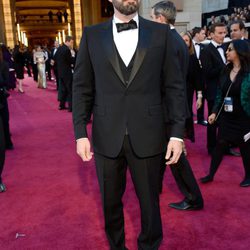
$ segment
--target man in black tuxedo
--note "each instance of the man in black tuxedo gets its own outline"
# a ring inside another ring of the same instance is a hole
[[[74,64],[75,58],[73,58],[71,54],[71,50],[73,47],[73,38],[70,36],[66,36],[64,44],[58,48],[56,53],[54,57],[54,60],[57,65],[57,69],[59,80],[59,89],[58,98],[60,102],[59,106],[59,110],[67,109],[66,108],[64,103],[68,102],[68,111],[71,112],[72,110],[72,78],[73,74],[72,73],[72,64]]]
[[[183,201],[176,203],[170,203],[169,206],[176,209],[183,210],[197,210],[203,208],[203,199],[198,185],[194,176],[190,165],[184,153],[182,153],[180,159],[175,165],[171,165],[171,170],[173,175],[180,190],[183,194],[185,198]],[[188,66],[188,62],[189,58],[188,49],[184,41],[178,33],[174,27],[176,16],[176,8],[172,1],[162,1],[157,3],[152,7],[151,16],[152,20],[159,23],[167,24],[169,25],[174,38],[177,51],[177,56],[179,63],[181,67],[181,73],[183,76],[184,83],[186,84],[186,79]],[[160,190],[161,192],[162,183],[165,170],[166,166],[164,162],[161,169],[160,184]],[[169,123],[167,114],[165,114],[166,124],[168,132]],[[189,113],[188,108],[186,116],[188,118],[190,114]]]
[[[208,115],[210,115],[212,111],[214,104],[217,92],[217,87],[219,83],[220,77],[221,72],[225,66],[226,62],[225,52],[223,46],[222,46],[224,39],[226,35],[226,28],[225,24],[221,23],[216,23],[211,26],[210,30],[211,38],[212,38],[211,43],[204,48],[201,53],[200,60],[201,58],[202,69],[204,73],[205,78],[206,90],[206,97],[208,105]],[[207,149],[209,154],[211,154],[216,146],[217,130],[215,124],[207,124]]]
[[[195,55],[194,62],[192,66],[194,67],[192,70],[193,73],[191,81],[194,86],[194,89],[197,89],[202,91],[197,91],[196,96],[197,100],[202,102],[202,103],[201,107],[197,110],[197,124],[204,125],[202,126],[207,126],[207,122],[204,118],[204,109],[205,99],[203,96],[204,91],[205,87],[204,80],[202,76],[202,68],[200,60],[200,55],[205,46],[205,45],[201,43],[204,41],[206,37],[205,30],[200,27],[196,27],[192,29],[193,38],[193,42]]]
[[[59,47],[59,43],[56,39],[56,41],[54,41],[54,46],[51,51],[50,59],[50,63],[53,69],[56,80],[57,89],[58,91],[59,83],[59,78],[58,74],[57,65],[55,59],[56,53]]]
[[[138,240],[138,249],[158,249],[162,239],[162,228],[159,205],[159,174],[164,150],[166,153],[167,164],[173,164],[177,162],[182,151],[182,141],[185,118],[185,96],[183,79],[179,73],[180,69],[177,58],[175,58],[175,45],[169,27],[146,20],[138,16],[139,0],[110,0],[114,7],[114,18],[108,22],[90,27],[85,27],[77,58],[73,83],[73,115],[75,135],[77,142],[77,152],[84,161],[90,161],[93,155],[86,127],[93,112],[92,139],[98,178],[102,197],[105,222],[105,229],[110,245],[110,249],[127,249],[125,245],[123,206],[122,199],[126,184],[126,170],[128,165],[139,201],[141,212],[141,230]],[[167,108],[170,124],[170,141],[166,149],[166,137],[163,107],[163,101]]]

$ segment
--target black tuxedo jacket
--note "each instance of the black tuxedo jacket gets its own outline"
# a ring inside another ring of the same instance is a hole
[[[190,65],[188,77],[189,84],[193,85],[192,86],[196,91],[201,90],[203,91],[204,89],[204,80],[202,74],[202,67],[200,62],[200,58],[198,60],[195,48],[194,50],[194,54],[190,55]],[[200,57],[205,46],[204,44],[200,44]]]
[[[64,43],[63,45],[59,47],[54,57],[55,62],[56,62],[58,74],[59,77],[62,78],[71,79],[72,77],[72,66],[71,66],[74,62],[74,58],[72,58],[70,50]]]
[[[204,74],[205,80],[206,92],[206,96],[207,100],[215,101],[217,91],[217,87],[219,84],[220,76],[222,71],[225,67],[225,65],[223,61],[217,48],[211,43],[210,42],[201,52],[200,58],[201,60],[202,66],[202,70]]]
[[[85,28],[78,53],[73,82],[73,113],[74,127],[76,139],[88,136],[86,126],[93,111],[92,135],[94,151],[109,157],[116,157],[120,152],[124,138],[127,129],[134,152],[140,157],[152,156],[163,152],[166,148],[165,124],[164,120],[163,101],[166,105],[171,127],[170,136],[182,138],[185,120],[185,107],[184,84],[182,79],[171,32],[168,26],[146,20],[139,17],[139,38],[129,82],[125,82],[120,67],[118,57],[113,39],[112,20],[102,24]],[[165,92],[165,98],[162,97]]]
[[[186,92],[187,86],[186,81],[187,77],[189,62],[189,55],[188,48],[186,44],[182,38],[176,30],[177,29],[171,29],[171,30],[176,48],[176,50],[177,56],[181,71],[178,73],[182,74],[184,85],[185,83],[185,96],[187,97],[187,90]],[[191,116],[188,105],[187,99],[186,97],[186,118],[190,117]],[[168,115],[166,115],[167,120],[168,119]]]
[[[57,51],[56,52],[55,54],[55,50],[57,48],[53,47],[55,48],[52,48],[50,55],[50,59],[55,60],[55,55],[56,55]],[[57,50],[59,49],[59,48],[58,46]]]

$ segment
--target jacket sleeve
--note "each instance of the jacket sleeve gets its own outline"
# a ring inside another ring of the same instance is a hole
[[[88,137],[87,130],[87,125],[91,117],[94,101],[95,88],[94,85],[94,74],[88,48],[88,29],[89,28],[85,27],[83,35],[80,44],[74,72],[73,81],[72,106],[75,137],[77,139],[85,137]]]
[[[180,64],[178,60],[177,51],[172,33],[171,33],[169,28],[167,26],[166,37],[166,44],[165,59],[163,67],[163,76],[165,97],[165,101],[166,111],[168,115],[169,127],[169,137],[183,138],[186,114],[185,103],[186,103],[185,88],[185,80],[183,74],[181,72],[181,68]]]
[[[212,53],[208,50],[211,48],[207,47],[202,50],[201,49],[201,53],[200,58],[202,66],[202,70],[206,78],[211,79],[216,78],[220,73],[223,70],[224,66],[223,64],[216,64],[216,67],[212,59],[211,54]]]
[[[218,84],[217,89],[216,96],[214,104],[212,111],[212,113],[216,113],[216,115],[219,111],[224,102],[224,97],[222,92],[222,88],[227,78],[229,73],[228,73],[226,69],[222,70],[222,71],[220,75],[220,78],[219,83],[221,84]]]

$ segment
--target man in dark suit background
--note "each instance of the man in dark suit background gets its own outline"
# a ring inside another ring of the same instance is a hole
[[[180,190],[183,194],[185,198],[183,201],[176,203],[170,203],[169,206],[176,209],[183,210],[197,210],[203,208],[203,199],[198,185],[193,174],[191,167],[183,151],[179,160],[175,165],[171,165],[171,170],[173,175]],[[162,1],[157,3],[152,7],[151,16],[153,21],[165,24],[169,24],[172,33],[174,38],[177,51],[176,55],[178,59],[179,63],[181,67],[181,72],[178,72],[183,75],[183,80],[186,89],[186,79],[188,66],[188,62],[189,58],[188,49],[184,41],[178,33],[174,27],[176,16],[176,8],[172,1]],[[164,163],[161,170],[160,187],[161,187],[166,166]],[[167,130],[168,132],[168,116],[166,113],[165,117],[166,121]],[[188,108],[186,116],[188,118],[190,114],[189,113]]]
[[[195,58],[193,66],[194,67],[193,71],[194,73],[192,76],[192,84],[194,85],[194,89],[201,89],[201,93],[199,90],[196,94],[197,100],[199,99],[203,102],[202,103],[201,107],[197,110],[197,124],[204,125],[202,126],[207,126],[207,122],[204,118],[204,109],[205,99],[203,95],[204,93],[205,85],[204,80],[202,76],[202,67],[200,59],[200,55],[205,46],[205,45],[201,43],[204,41],[206,37],[205,30],[200,27],[195,27],[192,29],[193,41],[194,48],[195,54]]]
[[[70,36],[66,36],[64,44],[58,48],[56,53],[54,57],[54,60],[57,65],[57,69],[59,80],[59,89],[58,98],[60,102],[59,106],[59,110],[67,109],[66,108],[64,103],[68,102],[68,111],[71,112],[72,110],[72,75],[73,77],[72,70],[72,64],[74,64],[75,58],[72,57],[71,53],[71,49],[73,49],[73,45],[74,39]]]
[[[230,36],[232,40],[240,39],[244,40],[248,40],[246,41],[250,42],[249,40],[245,38],[245,31],[246,33],[245,24],[240,20],[236,20],[238,21],[233,21],[230,25]]]
[[[211,43],[204,48],[201,53],[200,60],[201,58],[202,69],[204,73],[205,78],[206,92],[206,96],[208,107],[208,116],[211,114],[215,99],[216,98],[217,88],[220,79],[220,75],[226,63],[225,51],[222,45],[226,34],[226,28],[225,24],[221,23],[216,23],[211,26],[210,31],[211,39],[212,37]],[[209,154],[211,154],[216,146],[217,130],[215,124],[207,124],[207,149]]]
[[[114,7],[114,18],[105,23],[90,27],[85,27],[78,54],[73,81],[73,115],[75,135],[77,142],[77,152],[84,161],[90,161],[93,155],[86,128],[93,110],[92,140],[99,184],[102,196],[106,233],[111,249],[127,249],[125,245],[124,222],[122,198],[126,185],[126,172],[128,164],[139,202],[141,211],[141,230],[138,240],[138,249],[157,250],[162,240],[162,228],[159,205],[159,174],[164,150],[166,153],[167,164],[173,164],[177,162],[182,151],[182,141],[185,118],[185,96],[183,80],[179,73],[180,69],[177,58],[175,58],[175,46],[170,30],[167,26],[148,21],[138,16],[139,0],[124,1],[120,0],[110,0]],[[170,140],[166,150],[166,136],[163,107],[164,101],[169,115],[170,128]]]
[[[59,47],[59,43],[56,39],[56,41],[54,41],[54,46],[51,51],[50,63],[53,69],[56,80],[57,89],[58,91],[59,83],[59,78],[58,74],[57,65],[55,59],[56,53]]]

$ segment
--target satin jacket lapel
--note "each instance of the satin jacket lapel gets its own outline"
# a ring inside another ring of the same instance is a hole
[[[106,23],[103,30],[102,37],[103,45],[105,53],[106,53],[109,60],[114,69],[114,70],[124,85],[126,86],[126,84],[120,67],[119,60],[115,46],[113,38],[112,25],[112,18],[110,21]]]
[[[138,44],[136,52],[133,66],[130,77],[128,85],[129,86],[133,80],[137,73],[142,63],[147,51],[148,46],[150,43],[151,39],[150,34],[151,36],[150,30],[146,25],[143,19],[141,18],[139,18],[139,31]]]

